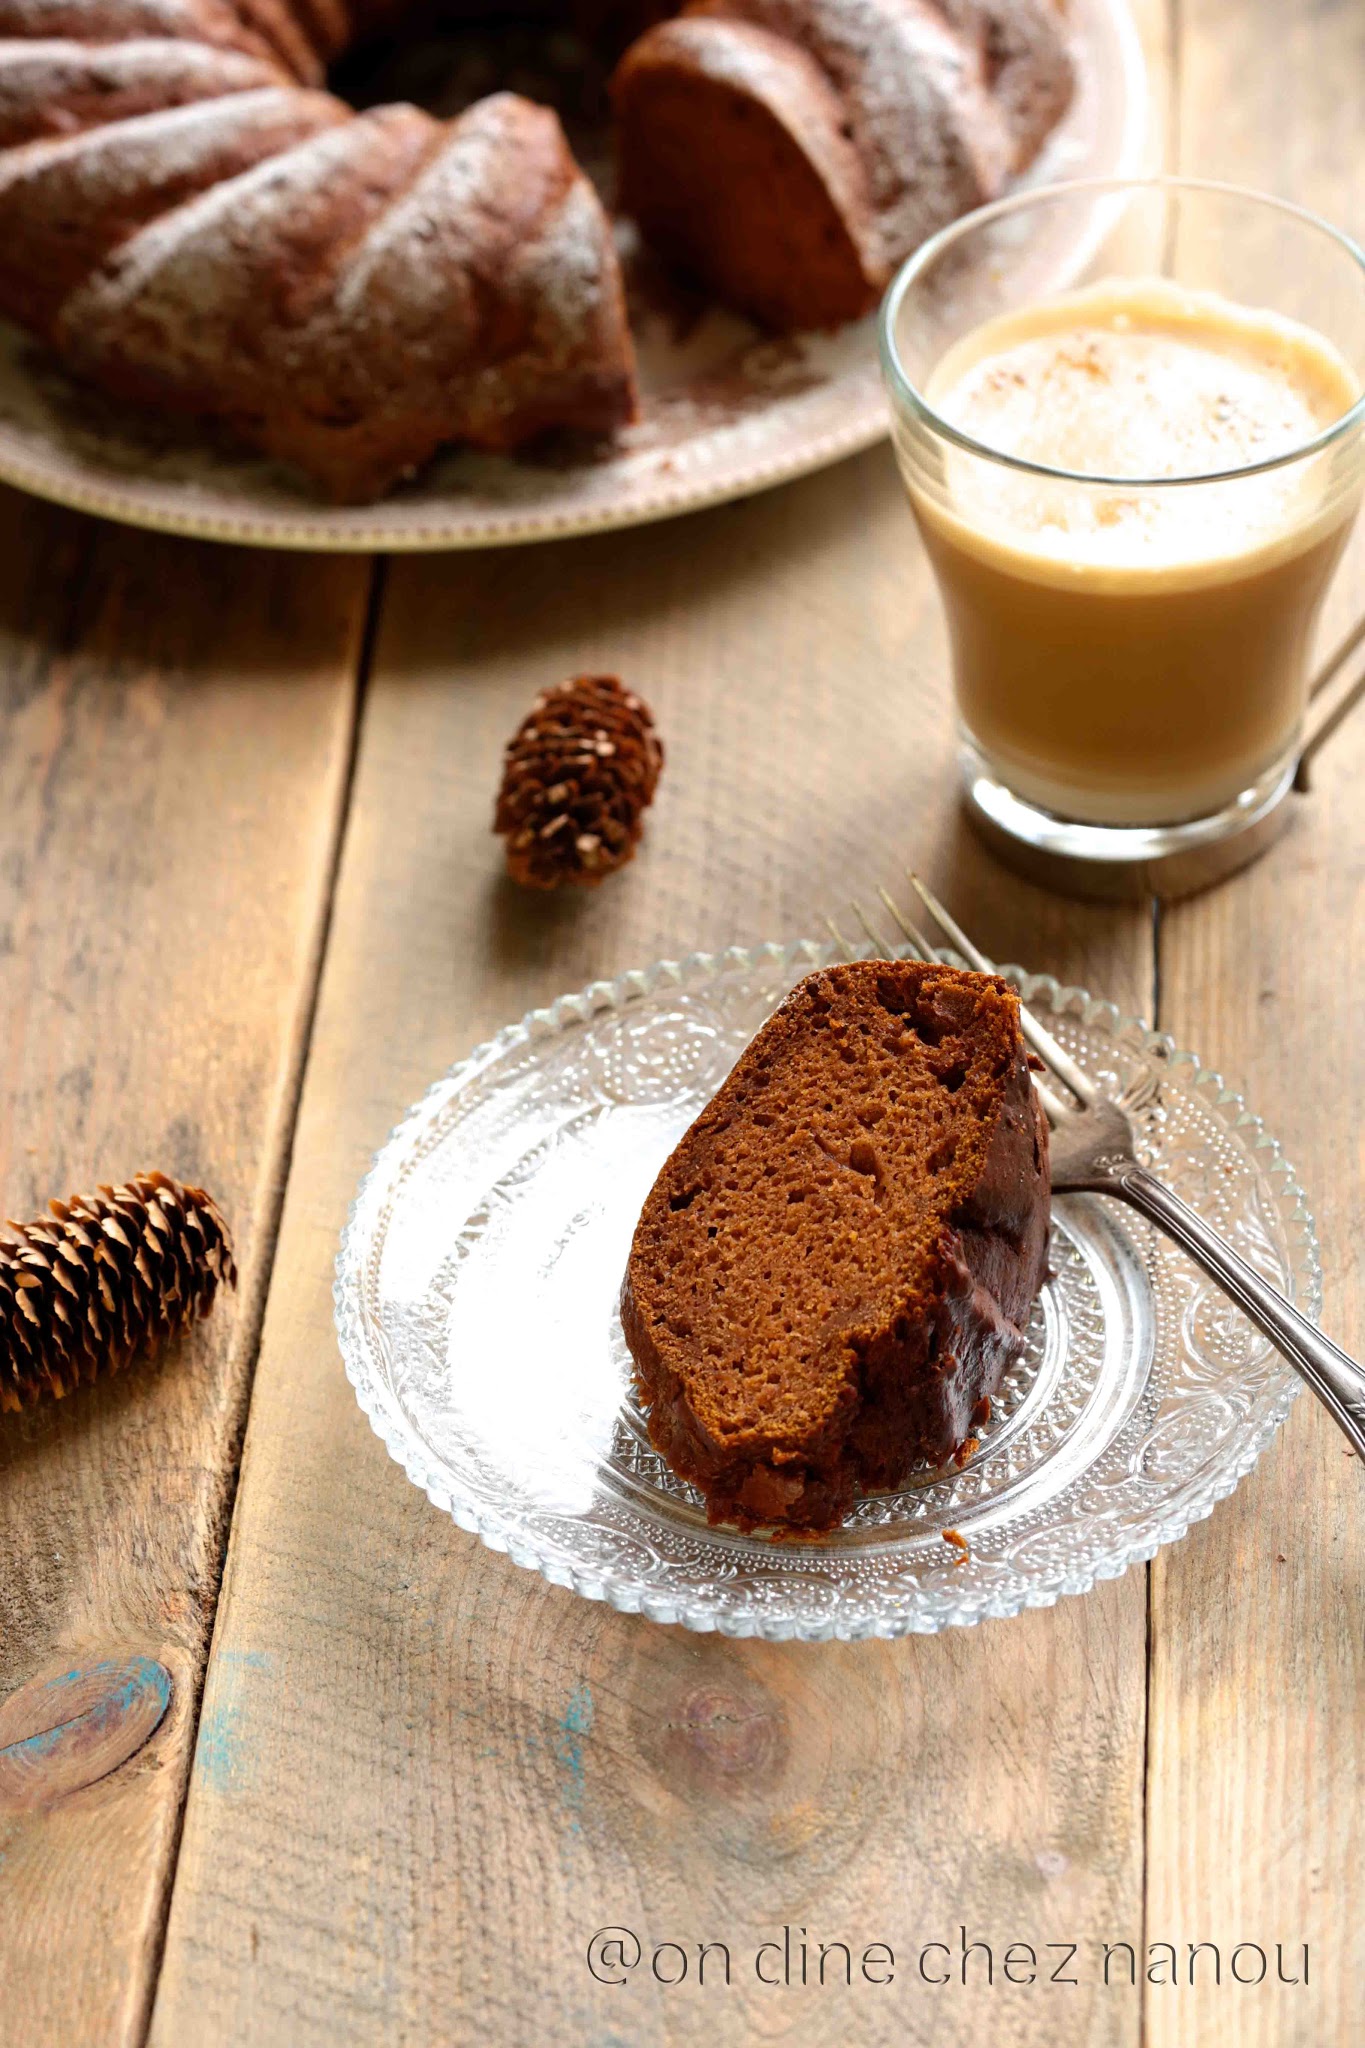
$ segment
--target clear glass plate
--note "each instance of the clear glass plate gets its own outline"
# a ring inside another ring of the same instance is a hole
[[[1053,1274],[1035,1310],[1026,1355],[1007,1380],[976,1452],[961,1470],[923,1471],[902,1491],[863,1498],[843,1527],[821,1540],[777,1541],[708,1526],[700,1497],[653,1452],[635,1398],[616,1303],[635,1218],[665,1156],[788,989],[835,950],[806,942],[660,963],[538,1009],[452,1069],[396,1129],[360,1189],[341,1244],[334,1295],[341,1349],[361,1406],[407,1475],[461,1526],[553,1582],[660,1621],[774,1639],[895,1637],[1051,1604],[1150,1557],[1228,1494],[1272,1439],[1299,1381],[1209,1281],[1137,1216],[1105,1197],[1065,1196],[1054,1205]],[[1086,992],[1006,967],[1022,994],[1102,1086],[1137,1096],[1141,1155],[1311,1316],[1319,1309],[1319,1269],[1312,1220],[1291,1170],[1257,1118],[1196,1059]]]

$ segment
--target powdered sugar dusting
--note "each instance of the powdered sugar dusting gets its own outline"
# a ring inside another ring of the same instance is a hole
[[[1011,134],[1013,167],[1018,169],[1029,163],[1070,100],[1075,80],[1063,14],[1055,0],[933,0],[948,20],[986,51],[991,89]]]
[[[6,96],[22,92],[43,100],[77,87],[109,96],[133,85],[179,93],[188,85],[202,84],[204,97],[274,82],[289,83],[283,71],[245,53],[170,37],[144,36],[116,43],[92,43],[67,37],[0,42],[0,76]]]
[[[0,194],[24,183],[34,187],[34,205],[40,205],[43,185],[63,172],[62,203],[70,205],[73,192],[91,206],[114,206],[151,185],[164,187],[200,172],[212,176],[214,159],[253,134],[268,148],[281,146],[337,104],[287,88],[270,87],[140,115],[74,136],[35,142],[0,154]]]
[[[763,101],[780,92],[781,73],[810,62],[796,44],[753,22],[724,20],[710,15],[680,16],[667,23],[668,49],[691,60],[708,76],[731,85]],[[817,88],[831,92],[824,75],[812,67]]]
[[[979,45],[954,31],[926,0],[709,0],[706,12],[757,23],[808,48],[844,97],[853,138],[869,180],[883,272],[888,273],[930,232],[1001,188],[1011,152],[1001,113],[987,91]]]
[[[39,37],[74,36],[92,43],[118,42],[140,36],[181,38],[246,49],[259,48],[259,42],[232,7],[221,0],[118,0],[117,8],[97,9],[90,0],[0,0],[0,36]]]
[[[602,304],[607,273],[615,268],[609,225],[588,181],[573,167],[554,116],[507,93],[483,99],[447,128],[445,142],[411,190],[371,228],[337,289],[336,316],[343,323],[363,317],[383,281],[385,301],[401,298],[407,327],[419,325],[422,307],[447,315],[454,279],[463,265],[485,274],[493,248],[503,251],[502,273],[509,288],[528,291],[537,322],[544,316],[557,329],[583,324],[584,309]]]
[[[438,145],[418,180],[369,229],[340,282],[335,303],[338,318],[343,322],[363,317],[382,276],[391,282],[395,265],[402,266],[401,301],[414,325],[424,307],[443,309],[449,297],[452,275],[470,263],[496,227],[494,210],[510,176],[523,204],[538,197],[543,173],[534,153],[519,154],[518,143],[535,139],[537,124],[545,118],[539,109],[526,109],[535,119],[529,127],[521,118],[522,103],[505,94],[478,103],[456,122],[432,129]]]
[[[611,248],[607,223],[592,187],[581,177],[575,179],[526,256],[526,274],[533,284],[536,313],[535,353],[560,368],[584,356],[593,348],[607,293],[618,288],[606,278]]]
[[[287,102],[313,101],[313,126],[327,120],[328,126],[237,176],[221,182],[147,226],[118,252],[112,263],[70,299],[61,319],[64,332],[78,340],[115,329],[129,307],[139,300],[147,317],[156,317],[155,295],[159,278],[164,296],[160,312],[165,319],[202,313],[232,294],[234,281],[245,282],[239,251],[277,223],[305,192],[339,172],[369,127],[317,95],[284,93]],[[222,343],[211,333],[202,337],[208,352],[219,353]]]

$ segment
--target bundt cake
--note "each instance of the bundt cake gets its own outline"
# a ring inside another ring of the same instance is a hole
[[[621,205],[658,249],[720,296],[780,330],[834,326],[873,306],[896,268],[929,233],[999,193],[1008,174],[1028,164],[1070,100],[1073,70],[1055,0],[690,0],[682,14],[647,31],[624,56],[612,83],[618,130]]]
[[[402,15],[408,0],[0,0],[0,312],[43,337],[72,371],[118,399],[219,424],[239,440],[295,462],[338,499],[374,498],[451,440],[507,451],[551,427],[610,433],[636,411],[633,350],[612,226],[550,111],[501,92],[445,123],[404,104],[357,112],[325,90],[327,66],[362,33]],[[697,0],[676,20],[656,0],[576,0],[609,40],[649,22],[616,71],[623,204],[650,239],[724,298],[778,327],[831,325],[863,311],[924,232],[993,191],[1031,153],[1065,104],[1071,74],[1053,0]]]
[[[935,965],[866,961],[814,973],[801,982],[758,1035],[662,1169],[638,1220],[620,1306],[654,1443],[678,1473],[703,1489],[712,1520],[826,1530],[846,1515],[856,1490],[896,1487],[918,1460],[939,1465],[961,1448],[1023,1344],[1022,1332],[1044,1276],[1050,1207],[1047,1130],[1030,1079],[1015,994],[1002,980]]]

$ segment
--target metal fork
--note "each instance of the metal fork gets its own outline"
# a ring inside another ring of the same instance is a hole
[[[1021,1004],[1021,1024],[1027,1042],[1065,1094],[1040,1079],[1034,1084],[1052,1129],[1051,1182],[1053,1192],[1093,1192],[1119,1198],[1135,1208],[1194,1260],[1312,1388],[1358,1453],[1365,1459],[1365,1370],[1322,1333],[1252,1267],[1198,1213],[1138,1161],[1128,1107],[1139,1106],[1133,1097],[1120,1102],[1107,1098],[1038,1019]],[[994,965],[974,944],[917,874],[909,882],[950,948],[981,972],[995,973]],[[880,901],[910,950],[922,960],[938,959],[938,947],[883,889],[878,890]],[[889,946],[857,902],[850,908],[878,954],[887,957],[903,948]],[[859,954],[829,920],[830,933],[849,958]]]

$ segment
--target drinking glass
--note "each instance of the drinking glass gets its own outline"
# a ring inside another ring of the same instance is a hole
[[[925,243],[898,273],[884,300],[878,328],[897,457],[947,614],[967,807],[999,847],[1042,857],[1048,877],[1088,889],[1082,870],[1106,879],[1092,893],[1126,893],[1124,878],[1159,887],[1163,864],[1209,879],[1254,852],[1294,781],[1315,628],[1365,481],[1365,395],[1297,448],[1209,474],[1111,475],[1046,465],[991,447],[941,416],[927,393],[944,354],[984,321],[1023,310],[1060,292],[1116,279],[1152,279],[1295,322],[1334,350],[1357,394],[1365,392],[1365,255],[1348,237],[1302,209],[1270,197],[1202,180],[1078,181],[1026,190],[964,217]],[[1107,525],[1139,534],[1144,524],[1188,544],[1119,558],[1120,573],[1078,573],[1066,537]]]

